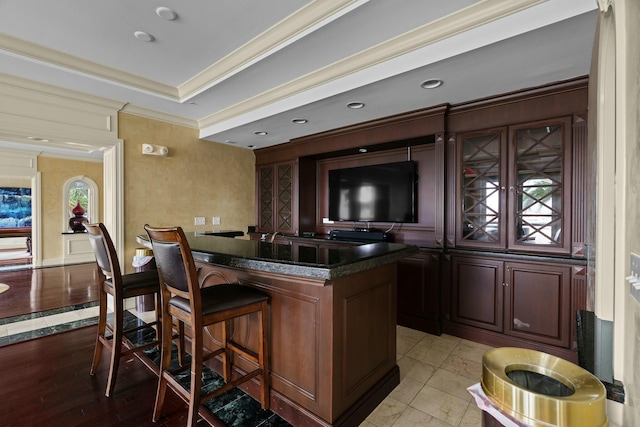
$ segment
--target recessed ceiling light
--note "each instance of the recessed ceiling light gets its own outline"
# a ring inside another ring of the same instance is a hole
[[[167,7],[158,7],[156,10],[156,14],[160,17],[166,20],[171,21],[177,19],[178,15],[175,11]]]
[[[152,42],[154,40],[154,36],[153,36],[150,34],[143,31],[136,31],[134,34],[134,36],[138,39],[142,41],[148,42]]]
[[[308,119],[296,118],[292,120],[293,123],[298,124],[304,124],[308,123]]]
[[[254,133],[254,134],[260,136],[264,136],[268,134],[266,131],[257,131],[255,132]]]
[[[443,81],[439,79],[429,79],[424,81],[419,85],[424,89],[434,89],[442,85]]]
[[[255,145],[249,145],[246,147],[251,148],[255,148]]]
[[[223,142],[230,144],[236,144],[236,142],[231,140],[226,140]]]
[[[368,149],[364,148],[360,148],[358,151],[361,153],[365,153],[368,152]]]
[[[347,107],[351,109],[359,109],[364,108],[365,104],[361,102],[351,102],[347,104]]]
[[[198,105],[196,102],[188,102],[188,104],[190,107],[194,107]]]

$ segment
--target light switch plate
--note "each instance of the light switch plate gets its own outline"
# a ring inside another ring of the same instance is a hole
[[[635,276],[635,277],[640,279],[640,255],[639,255],[632,252],[630,254],[630,263],[631,275]]]
[[[213,225],[219,225],[220,223],[220,217],[213,217],[212,221]]]
[[[206,224],[205,219],[205,217],[195,217],[194,220],[194,225],[204,225]]]

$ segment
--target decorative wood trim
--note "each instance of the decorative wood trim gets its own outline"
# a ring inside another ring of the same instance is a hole
[[[457,186],[456,167],[456,134],[453,133],[448,135],[446,143],[446,163],[447,173],[445,203],[444,207],[446,218],[446,240],[445,247],[450,248],[455,248],[456,216],[456,190]]]
[[[358,124],[295,139],[286,144],[255,150],[256,160],[257,165],[293,159],[300,157],[325,155],[334,152],[342,152],[346,150],[392,142],[421,138],[444,132],[445,127],[445,116],[447,104],[435,107],[397,115]]]
[[[573,173],[571,190],[572,192],[571,196],[573,209],[572,216],[572,227],[571,250],[572,256],[576,258],[585,258],[586,254],[585,247],[587,239],[586,233],[587,229],[587,200],[588,158],[587,153],[588,149],[587,134],[587,126],[586,113],[582,113],[574,115],[573,122]]]
[[[583,111],[588,102],[588,77],[585,76],[557,83],[531,88],[451,106],[446,118],[447,124],[447,131],[452,132],[472,131],[486,128],[513,125],[519,123],[551,119],[574,114],[577,111]]]
[[[436,207],[441,206],[441,209],[435,208],[435,238],[434,240],[435,246],[441,248],[445,246],[445,232],[446,216],[444,207],[445,203],[446,163],[446,151],[444,133],[437,133],[435,140],[435,190],[434,201]]]

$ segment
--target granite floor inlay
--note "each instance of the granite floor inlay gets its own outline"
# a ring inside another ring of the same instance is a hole
[[[491,347],[447,335],[437,336],[399,326],[397,330],[397,362],[400,368],[401,383],[370,415],[359,427],[402,427],[407,426],[472,427],[481,426],[481,412],[469,396],[462,391],[467,385],[479,381],[481,373],[481,355]],[[8,318],[0,319],[0,346],[62,332],[97,323],[97,302],[84,304]],[[271,411],[263,411],[258,402],[237,388],[204,404],[210,411],[229,427],[289,427],[289,423]],[[153,318],[153,312],[140,313],[133,310],[125,312],[126,327],[143,324]],[[203,376],[203,393],[216,388],[223,379],[206,367]],[[151,339],[155,332],[149,328],[128,336],[130,340]],[[30,330],[7,334],[6,329],[22,325]],[[159,350],[149,349],[144,352],[150,359],[159,358]],[[81,319],[67,322],[65,316],[87,316]],[[189,375],[180,378],[186,388],[189,382]],[[48,323],[44,328],[36,326]]]
[[[86,309],[92,307],[96,307],[99,303],[96,301],[86,303],[54,309],[26,314],[22,315],[3,318],[0,318],[0,325],[4,325],[32,319],[41,318],[57,314]]]
[[[97,324],[98,320],[97,313],[97,301],[38,312],[4,318],[0,318],[0,347],[11,344],[63,332],[90,325]]]

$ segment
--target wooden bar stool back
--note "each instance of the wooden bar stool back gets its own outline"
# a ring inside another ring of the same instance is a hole
[[[99,364],[103,347],[112,352],[105,396],[110,397],[114,389],[120,358],[127,354],[143,350],[150,347],[159,345],[161,341],[160,314],[160,285],[158,272],[154,270],[122,275],[120,266],[113,242],[104,224],[85,224],[89,239],[97,261],[100,278],[99,295],[99,312],[98,331],[90,375],[94,375]],[[156,321],[124,330],[124,305],[125,299],[148,294],[154,294],[156,298]],[[141,345],[133,343],[127,339],[125,335],[156,324],[156,340]],[[113,299],[113,319],[111,325],[107,320],[107,295],[111,295]]]
[[[183,231],[180,227],[166,228],[155,228],[144,225],[151,241],[161,282],[163,331],[163,337],[170,333],[173,316],[191,327],[191,342],[190,389],[186,390],[169,371],[171,359],[171,341],[163,339],[159,382],[152,421],[157,421],[160,416],[166,392],[167,386],[186,401],[189,406],[187,426],[196,426],[199,414],[211,423],[207,410],[200,413],[201,404],[226,392],[244,382],[256,377],[260,378],[260,401],[263,409],[269,408],[268,328],[268,313],[269,295],[249,286],[226,283],[200,288],[196,267],[192,253]],[[234,342],[231,337],[232,319],[252,313],[259,313],[259,327],[257,353]],[[219,355],[222,360],[224,386],[205,395],[201,395],[203,361]],[[203,329],[207,326],[223,322],[221,348],[204,354]],[[232,376],[231,359],[232,352],[240,355],[256,364],[256,369],[243,375]]]

